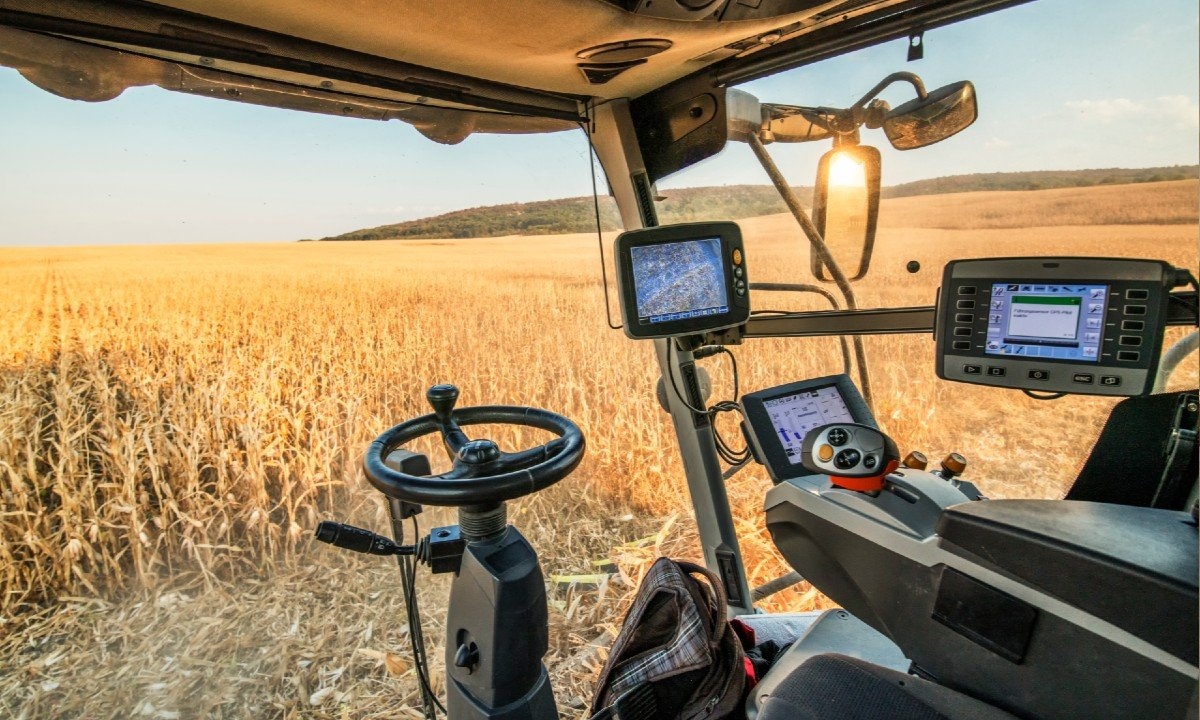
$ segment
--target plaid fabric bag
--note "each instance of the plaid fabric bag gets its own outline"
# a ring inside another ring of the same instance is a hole
[[[746,685],[743,646],[726,618],[727,604],[722,584],[714,574],[699,565],[660,557],[647,573],[601,673],[592,704],[592,720],[656,718],[676,718],[680,720],[734,718],[744,715],[743,696]]]

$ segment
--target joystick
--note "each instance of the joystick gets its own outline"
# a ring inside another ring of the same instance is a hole
[[[847,489],[863,492],[873,492],[883,489],[884,483],[883,478],[898,467],[900,458],[896,444],[890,438],[874,428],[865,425],[846,423],[834,423],[813,429],[806,435],[801,448],[801,462],[805,468],[816,473],[828,475],[833,485]]]

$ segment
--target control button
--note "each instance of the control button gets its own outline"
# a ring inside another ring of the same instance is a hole
[[[958,289],[958,295],[973,295],[977,293],[977,288],[974,286],[960,286]]]
[[[834,451],[830,445],[826,444],[823,444],[818,447],[817,454],[818,459],[823,462],[828,462],[833,457]]]
[[[954,330],[954,335],[960,337],[968,337],[972,335],[972,328],[968,327],[955,327]]]
[[[1119,345],[1123,346],[1132,347],[1142,346],[1142,338],[1139,336],[1130,336],[1124,335],[1119,337]]]
[[[962,310],[971,310],[975,309],[975,300],[958,300],[956,304],[957,309]]]
[[[956,350],[971,350],[971,342],[959,340],[953,342],[953,348]]]
[[[732,252],[732,260],[734,265],[742,265],[742,252],[739,248],[735,248]]]
[[[978,375],[982,373],[982,368],[980,365],[972,364],[965,364],[963,367],[964,374],[973,375]]]
[[[834,464],[837,469],[848,470],[858,465],[862,456],[859,451],[851,448],[847,448],[839,452],[834,459]]]
[[[875,455],[868,455],[863,458],[862,462],[864,467],[869,470],[874,469],[876,466],[878,461]]]
[[[1119,351],[1117,354],[1117,360],[1125,362],[1137,362],[1140,358],[1140,352],[1136,351]]]
[[[1073,382],[1083,384],[1093,384],[1094,380],[1094,375],[1090,373],[1073,373]]]
[[[745,289],[746,286],[744,281],[742,280],[736,280],[735,283],[735,287],[739,289]]]
[[[974,314],[968,313],[960,313],[955,315],[955,323],[974,323]]]
[[[1143,331],[1145,326],[1144,321],[1136,320],[1124,320],[1121,324],[1121,330],[1126,331]]]
[[[733,270],[733,275],[734,273],[735,278],[742,278],[744,274],[744,270],[740,266],[736,266]]]
[[[1039,369],[1030,369],[1028,372],[1028,378],[1033,380],[1044,381],[1049,380],[1049,373],[1047,370]]]
[[[849,439],[849,434],[844,428],[832,428],[827,435],[827,440],[829,444],[836,447],[844,445]]]
[[[744,296],[746,292],[744,288],[735,288],[735,290],[736,294],[740,296]]]
[[[1149,291],[1145,289],[1131,289],[1126,291],[1126,298],[1132,300],[1146,300],[1149,296]]]
[[[1125,305],[1124,314],[1129,315],[1146,315],[1146,305]]]
[[[1116,387],[1121,385],[1121,378],[1118,376],[1101,376],[1099,383],[1102,386]]]
[[[988,366],[987,371],[987,375],[994,377],[1004,377],[1006,374],[1006,368],[997,366]]]

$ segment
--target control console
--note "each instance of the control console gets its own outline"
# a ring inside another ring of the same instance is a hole
[[[1131,396],[1149,393],[1155,379],[1166,319],[1166,305],[1175,269],[1165,262],[1145,260],[1043,257],[1039,258],[997,258],[953,261],[946,266],[939,295],[936,329],[938,378],[962,382],[1056,393]]]
[[[741,400],[745,416],[743,429],[755,458],[764,465],[776,483],[813,474],[803,463],[803,447],[806,437],[816,428],[833,423],[850,423],[874,429],[876,423],[867,405],[851,379],[845,373],[786,384],[744,395]]]

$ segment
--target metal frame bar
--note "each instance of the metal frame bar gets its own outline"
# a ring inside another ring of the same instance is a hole
[[[729,615],[753,613],[753,604],[715,444],[711,420],[688,409],[688,404],[697,406],[700,395],[694,379],[694,359],[692,351],[671,347],[672,340],[654,340],[656,358],[663,378],[674,378],[680,391],[692,399],[687,402],[668,388],[666,396],[683,463],[706,566],[722,578],[729,601]],[[637,176],[646,173],[627,100],[617,100],[596,107],[594,115],[593,145],[605,171],[625,229],[636,229],[657,224],[656,218],[643,217],[635,186]]]

